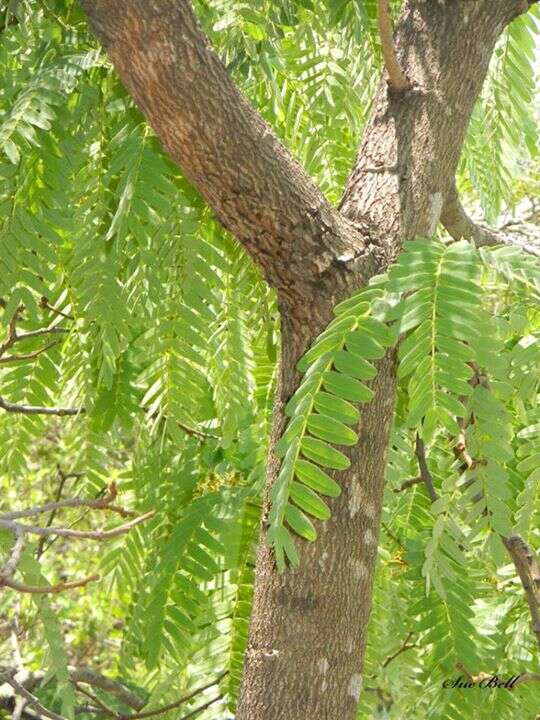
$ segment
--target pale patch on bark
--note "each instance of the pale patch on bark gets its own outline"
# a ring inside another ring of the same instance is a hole
[[[351,518],[354,518],[357,513],[361,511],[366,517],[371,519],[376,517],[377,514],[375,504],[369,499],[362,486],[358,482],[357,476],[353,476],[352,480],[353,483],[349,500],[349,514]]]
[[[360,674],[356,673],[351,676],[348,688],[348,692],[351,697],[358,703],[360,698],[362,683],[362,678]]]
[[[430,209],[428,235],[433,235],[437,227],[439,221],[443,206],[443,201],[444,199],[442,193],[436,192],[431,195],[430,200],[431,205]]]
[[[365,532],[363,536],[364,543],[368,546],[370,546],[376,543],[376,538],[373,532],[369,527]]]
[[[352,574],[356,581],[360,581],[368,576],[368,571],[365,565],[362,561],[356,560],[351,560],[352,568]]]
[[[323,679],[321,684],[321,688],[322,692],[325,692],[328,686],[327,680],[325,676],[329,668],[329,663],[327,659],[323,657],[317,661],[317,667],[319,671],[323,675]]]
[[[317,663],[318,670],[323,674],[324,674],[328,671],[329,667],[329,663],[327,659],[323,657],[318,660]]]

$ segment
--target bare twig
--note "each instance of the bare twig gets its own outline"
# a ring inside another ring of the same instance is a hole
[[[393,90],[401,92],[408,90],[410,88],[410,84],[402,69],[397,57],[394,44],[391,18],[389,4],[388,0],[378,0],[378,22],[382,51],[385,65],[389,78],[388,83]]]
[[[86,667],[75,667],[70,665],[68,668],[70,679],[77,687],[81,692],[80,684],[89,685],[104,691],[129,707],[138,711],[145,705],[145,701],[139,697],[121,682],[113,680],[93,670]],[[25,671],[16,671],[16,678],[20,684],[30,691],[37,687],[43,682],[46,677],[46,673],[41,671],[35,672]],[[11,672],[7,667],[4,671]]]
[[[86,667],[76,668],[70,666],[68,668],[71,680],[78,684],[83,683],[102,690],[113,696],[118,700],[134,710],[139,711],[144,707],[145,701],[143,700],[130,690],[121,682],[112,680]]]
[[[44,538],[52,536],[56,538],[61,537],[98,540],[107,540],[129,532],[134,527],[152,517],[156,512],[151,511],[139,516],[135,516],[128,522],[109,530],[98,530],[80,531],[69,528],[52,526],[53,513],[62,509],[83,507],[89,509],[115,512],[124,517],[134,516],[133,512],[112,504],[117,495],[117,486],[113,481],[104,496],[97,499],[84,499],[78,498],[52,502],[44,505],[0,515],[0,528],[4,528],[12,532],[15,537],[15,543],[9,559],[0,575],[0,587],[5,586],[20,592],[37,594],[50,593],[57,593],[65,590],[83,586],[92,581],[100,578],[96,574],[78,581],[64,582],[54,585],[38,586],[30,585],[12,580],[20,560],[24,539],[27,534],[33,534]],[[26,525],[18,522],[18,518],[35,516],[51,511],[51,516],[46,527]]]
[[[415,485],[423,482],[423,478],[419,475],[418,477],[412,478],[405,481],[401,484],[399,488],[394,488],[394,493],[399,493]]]
[[[19,527],[24,533],[42,536],[47,536],[54,535],[59,537],[63,537],[81,539],[106,540],[127,533],[134,527],[149,519],[155,515],[155,511],[150,511],[124,524],[109,530],[82,531],[59,527],[44,527],[24,525],[11,520],[5,520],[0,517],[0,527],[3,527],[14,532]]]
[[[132,714],[127,716],[128,720],[140,720],[164,713],[176,708],[192,699],[203,692],[221,682],[222,679],[227,676],[228,672],[227,670],[211,682],[203,686],[197,688],[188,694],[176,701],[167,705],[162,706],[158,708],[142,712]],[[199,712],[206,707],[205,705]],[[218,698],[212,702],[216,702]],[[189,715],[184,717],[191,717]]]
[[[390,538],[404,551],[406,551],[405,547],[398,537],[389,529],[387,525],[383,522],[384,523],[381,523],[383,529]]]
[[[64,473],[60,465],[57,465],[58,472],[60,479],[55,497],[55,502],[59,502],[66,482],[71,478],[77,478],[81,477],[81,473]],[[38,542],[36,552],[36,558],[38,559],[43,555],[45,548],[46,538],[42,537]],[[58,511],[54,508],[51,512],[46,524],[47,528],[51,526]]]
[[[107,717],[117,718],[117,713],[116,713],[91,692],[83,688],[77,683],[75,681],[74,685],[78,691],[85,695],[95,703]]]
[[[21,518],[30,517],[49,512],[55,512],[62,509],[83,507],[111,511],[119,514],[123,517],[134,517],[135,513],[113,504],[113,500],[117,497],[118,492],[116,483],[112,482],[108,488],[107,494],[100,498],[96,499],[87,499],[81,498],[69,499],[48,503],[44,505],[13,512],[0,514],[0,520],[16,520]]]
[[[395,659],[402,653],[410,649],[417,647],[417,645],[413,643],[408,643],[414,633],[410,631],[401,646],[392,654],[386,658],[382,665],[382,668],[385,668]]]
[[[40,302],[40,308],[46,309],[55,314],[69,320],[76,320],[73,316],[66,313],[56,308],[50,304],[47,297],[42,296]]]
[[[425,445],[422,439],[421,439],[417,433],[415,447],[415,451],[420,471],[421,478],[425,486],[432,503],[437,500],[438,496],[435,490],[432,477],[427,464],[425,452]]]
[[[9,355],[4,357],[0,357],[0,364],[7,364],[11,362],[16,362],[34,359],[48,350],[57,344],[56,342],[52,342],[42,348],[32,352],[25,354],[13,355]]]
[[[0,408],[7,412],[34,415],[38,414],[62,416],[74,416],[85,412],[84,408],[72,408],[50,407],[23,405],[10,403],[0,396]]]
[[[0,588],[7,580],[11,579],[17,568],[21,558],[22,552],[24,548],[24,533],[18,529],[14,530],[15,542],[11,551],[10,557],[4,566],[0,571]]]
[[[206,709],[222,699],[222,695],[220,694],[197,708],[196,708],[180,718],[178,720],[188,720],[194,717],[202,712]]]
[[[18,695],[26,700],[28,705],[34,707],[41,716],[49,718],[51,720],[65,720],[62,716],[49,710],[43,706],[37,698],[15,679],[15,671],[11,670],[0,672],[0,679],[9,684]]]
[[[57,594],[66,590],[82,587],[101,578],[97,573],[80,580],[65,582],[61,582],[54,585],[31,585],[19,582],[9,578],[0,579],[0,586],[6,586],[18,592],[30,594]]]

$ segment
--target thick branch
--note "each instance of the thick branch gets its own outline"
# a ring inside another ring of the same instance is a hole
[[[398,61],[394,45],[392,25],[389,4],[388,0],[378,0],[378,21],[381,44],[384,61],[388,76],[388,83],[393,90],[402,92],[410,88],[410,84],[405,75]]]
[[[532,628],[540,648],[540,566],[534,553],[531,549],[520,536],[512,536],[507,538],[501,537],[502,541],[511,557],[520,578],[527,600],[530,612]]]
[[[121,78],[161,140],[164,147],[211,206],[222,223],[244,246],[263,270],[268,281],[279,290],[282,305],[295,307],[296,315],[307,315],[306,296],[313,297],[316,282],[318,295],[335,292],[336,278],[326,280],[325,273],[335,265],[343,265],[366,251],[363,241],[350,223],[331,207],[309,177],[279,141],[270,127],[251,107],[231,79],[203,33],[188,1],[138,0],[81,0],[93,30],[104,45]]]
[[[519,247],[527,253],[540,257],[540,248],[531,245],[500,231],[491,229],[474,222],[466,212],[460,200],[455,184],[453,184],[446,198],[441,214],[440,220],[450,236],[456,240],[465,239],[472,240],[477,247],[503,245],[513,245]]]
[[[69,667],[70,679],[74,682],[87,684],[105,691],[129,707],[137,711],[141,710],[145,706],[145,701],[140,698],[120,682],[112,680],[88,668],[73,668]]]

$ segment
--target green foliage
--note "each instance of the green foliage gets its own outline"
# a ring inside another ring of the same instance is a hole
[[[224,232],[144,122],[88,30],[81,9],[73,0],[10,0],[0,8],[0,58],[3,79],[0,103],[0,343],[8,337],[10,321],[22,303],[18,332],[51,331],[19,342],[15,351],[36,357],[0,365],[0,396],[9,403],[79,409],[74,417],[0,413],[0,511],[52,501],[61,486],[62,497],[94,497],[116,480],[122,505],[137,513],[157,509],[156,517],[106,544],[55,542],[36,560],[36,544],[27,547],[20,580],[41,584],[80,578],[99,569],[102,581],[43,601],[1,592],[0,618],[17,622],[25,667],[46,672],[49,682],[35,691],[46,706],[70,718],[78,701],[68,680],[68,665],[88,664],[124,681],[156,708],[217,677],[223,699],[200,715],[207,720],[234,715],[247,642],[262,489],[279,351],[276,299],[236,242]],[[540,279],[537,263],[514,248],[476,250],[468,245],[421,240],[407,245],[388,275],[336,308],[336,317],[299,364],[304,379],[287,408],[289,423],[278,448],[283,466],[274,490],[269,529],[280,566],[296,560],[297,535],[312,540],[340,490],[340,469],[347,466],[378,357],[401,334],[398,402],[389,456],[380,553],[364,686],[359,718],[532,717],[537,710],[532,686],[515,693],[457,696],[440,688],[459,662],[472,672],[539,670],[522,589],[498,535],[514,531],[538,548],[540,427],[538,396]],[[381,64],[375,0],[216,0],[195,3],[201,20],[234,79],[332,201],[338,202],[368,113]],[[461,189],[495,222],[539,191],[538,148],[534,102],[535,16],[531,13],[512,24],[498,46],[489,78],[470,125],[458,177]],[[425,443],[427,462],[438,498],[433,504],[421,483],[397,493],[403,482],[418,475],[415,447],[417,433]],[[72,511],[56,519],[79,529],[116,526],[118,519]],[[462,434],[476,466],[466,468],[454,451]],[[413,646],[385,664],[410,633]],[[0,655],[11,658],[12,644],[1,636]],[[2,542],[0,566],[10,549]]]
[[[351,446],[358,442],[358,434],[350,426],[358,427],[360,413],[357,406],[369,402],[374,394],[365,382],[375,378],[376,370],[371,361],[383,358],[386,347],[392,344],[392,334],[385,325],[376,318],[371,310],[371,302],[381,293],[376,289],[366,289],[334,308],[336,317],[301,360],[298,367],[306,373],[302,382],[287,404],[286,414],[290,419],[286,429],[276,448],[276,454],[283,459],[280,471],[272,488],[268,540],[274,546],[278,568],[283,571],[286,557],[293,565],[298,565],[298,555],[288,528],[307,540],[316,540],[316,529],[305,513],[321,520],[330,518],[330,509],[318,495],[335,497],[341,493],[341,487],[327,474],[327,470],[346,470],[350,465],[350,459],[334,446]]]

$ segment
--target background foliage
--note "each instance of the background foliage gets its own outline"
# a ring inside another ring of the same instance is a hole
[[[82,11],[70,0],[10,0],[1,4],[0,64],[3,80],[0,98],[0,287],[2,336],[21,303],[20,330],[58,327],[66,331],[28,339],[20,351],[30,354],[56,342],[30,360],[0,364],[0,395],[7,403],[79,409],[78,415],[65,417],[3,412],[0,416],[0,511],[22,508],[63,496],[95,496],[115,479],[124,505],[139,512],[156,509],[155,518],[105,545],[59,541],[45,548],[38,565],[31,547],[20,570],[43,583],[100,572],[102,581],[43,601],[3,590],[0,596],[0,657],[6,664],[19,649],[26,668],[47,670],[51,680],[36,693],[47,706],[70,718],[81,699],[67,678],[67,665],[88,665],[128,684],[156,707],[218,677],[221,699],[200,717],[233,717],[247,636],[262,483],[279,345],[275,297],[235,241],[227,235],[164,152],[117,79],[106,56],[88,32]],[[455,693],[441,690],[441,679],[455,675],[458,661],[472,673],[540,671],[523,590],[499,537],[515,530],[538,548],[540,418],[537,401],[540,360],[539,279],[537,266],[511,248],[477,252],[465,244],[410,247],[387,277],[376,280],[377,318],[402,335],[399,397],[390,452],[381,543],[360,718],[534,717],[534,686],[523,685],[518,692]],[[195,5],[207,32],[236,81],[333,202],[337,202],[353,160],[381,65],[374,0],[201,0]],[[510,222],[533,209],[540,183],[535,72],[538,12],[515,20],[499,43],[485,90],[476,107],[460,164],[459,188],[490,222]],[[295,490],[292,529],[312,535],[299,506],[316,518],[327,516],[318,494],[300,496]],[[415,444],[419,432],[438,499],[433,505],[421,482],[397,493],[404,481],[419,475]],[[475,460],[486,461],[471,472],[453,450],[462,429]],[[94,516],[74,512],[66,519],[82,529],[96,524]],[[488,383],[471,387],[471,360]],[[217,694],[216,686],[186,706],[185,712]],[[461,429],[457,419],[473,411],[475,422]],[[310,433],[331,442],[327,428]],[[0,535],[6,553],[11,537]]]

